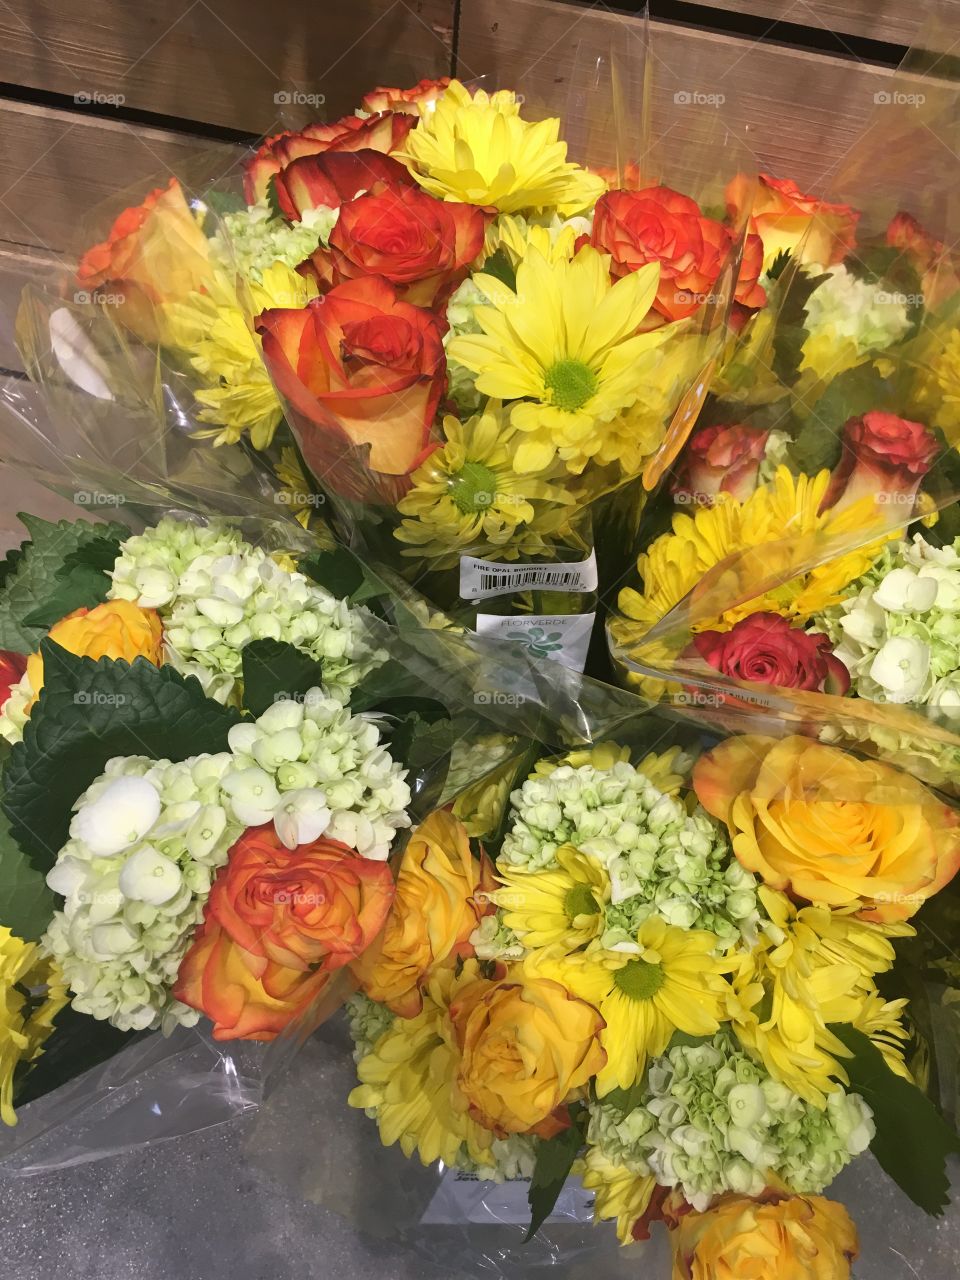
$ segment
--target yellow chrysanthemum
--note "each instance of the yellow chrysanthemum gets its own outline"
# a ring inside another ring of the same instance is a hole
[[[481,206],[493,206],[505,213],[556,210],[563,214],[574,214],[591,208],[607,186],[602,179],[567,160],[567,145],[559,139],[560,120],[553,118],[534,123],[520,119],[518,97],[510,90],[489,94],[480,89],[472,95],[461,82],[453,80],[432,111],[424,114],[417,128],[408,135],[405,150],[398,153],[420,185],[435,197]]]
[[[647,1210],[657,1182],[653,1175],[642,1175],[612,1161],[596,1147],[589,1147],[582,1163],[582,1182],[585,1189],[594,1192],[594,1223],[615,1218],[618,1240],[625,1245],[633,1243],[632,1228]]]
[[[600,770],[612,768],[614,764],[629,761],[630,755],[630,747],[617,745],[612,740],[573,750],[561,756],[544,758],[537,761],[529,778],[547,777],[562,765],[577,768],[588,765]]]
[[[869,1037],[880,1052],[891,1070],[908,1080],[913,1081],[913,1076],[905,1061],[905,1044],[909,1037],[909,1033],[902,1023],[901,1018],[909,1003],[906,997],[886,1002],[877,990],[869,990],[865,996],[852,1025]]]
[[[566,765],[576,769],[588,764],[598,770],[610,769],[617,763],[629,762],[631,748],[608,741],[570,751],[562,756],[542,759],[537,761],[529,778],[547,777],[558,767]],[[652,752],[645,756],[636,767],[660,792],[675,797],[689,774],[693,761],[679,746],[673,746],[662,752]]]
[[[637,560],[644,591],[624,588],[619,595],[619,608],[630,622],[614,627],[618,639],[626,645],[637,641],[696,587],[705,574],[726,558],[744,553],[743,561],[735,564],[726,578],[698,603],[697,614],[689,623],[694,631],[713,627],[724,631],[754,612],[765,611],[805,620],[837,601],[846,586],[871,566],[882,543],[876,541],[802,573],[797,572],[797,540],[815,534],[835,539],[867,529],[878,519],[876,506],[869,497],[838,512],[819,512],[830,480],[829,472],[794,477],[787,467],[780,466],[771,484],[762,485],[743,502],[722,493],[713,506],[699,507],[694,514],[675,514],[671,531],[657,538]],[[748,584],[761,570],[766,575],[779,574],[783,584],[725,610],[720,600],[745,596]],[[762,546],[763,557],[745,554]],[[715,613],[710,605],[713,599],[719,602]],[[809,542],[800,548],[809,555]]]
[[[825,1106],[825,1095],[847,1080],[841,1063],[847,1052],[842,1043],[826,1029],[830,1023],[852,1023],[876,1040],[878,1048],[888,1057],[899,1034],[893,1029],[899,1009],[893,1006],[876,1007],[874,975],[890,969],[895,956],[889,938],[908,936],[914,932],[909,924],[878,924],[861,920],[848,913],[816,906],[796,907],[785,894],[763,887],[758,893],[771,922],[756,948],[739,956],[730,1008],[734,1030],[745,1047],[760,1055],[770,1073],[815,1106]]]
[[[312,486],[307,478],[296,450],[288,445],[281,448],[279,461],[275,465],[276,476],[282,487],[282,497],[288,509],[304,529],[310,530],[321,549],[330,550],[334,548],[334,540],[326,521],[317,515],[317,504]]]
[[[920,353],[918,374],[915,395],[919,411],[932,415],[932,423],[943,431],[949,443],[955,447],[960,446],[960,330],[953,328],[944,331],[943,326],[938,326],[924,335],[924,351]]]
[[[489,401],[483,411],[462,423],[454,416],[444,417],[443,428],[446,441],[413,473],[411,489],[397,506],[404,518],[394,535],[408,545],[402,554],[431,561],[434,569],[456,567],[462,554],[469,551],[484,556],[495,552],[508,559],[549,553],[553,536],[568,523],[577,496],[556,481],[566,479],[565,470],[554,460],[536,473],[519,474],[511,464],[519,436],[497,401]]]
[[[548,221],[532,222],[522,216],[501,214],[487,228],[483,257],[489,257],[499,249],[504,252],[515,269],[533,247],[549,262],[567,261],[573,257],[577,238],[581,234],[589,231],[590,223],[585,219],[564,220],[555,215]]]
[[[610,897],[609,875],[603,865],[570,845],[563,845],[556,852],[557,869],[531,871],[508,868],[497,874],[502,887],[489,895],[503,913],[504,923],[514,932],[526,948],[531,949],[556,945],[569,952],[587,944],[599,934],[603,923],[602,906]]]
[[[616,460],[610,437],[620,441],[630,414],[636,411],[638,430],[646,419],[646,404],[637,404],[654,383],[650,376],[658,346],[673,334],[669,326],[638,335],[637,330],[655,296],[660,267],[653,262],[611,284],[608,257],[587,245],[570,261],[549,262],[532,247],[517,269],[515,293],[495,277],[479,273],[474,280],[492,304],[474,309],[474,316],[483,333],[459,335],[449,343],[448,356],[477,374],[476,387],[483,394],[517,402],[511,409],[511,423],[528,437],[514,453],[514,468],[520,472],[540,472],[560,456],[572,473],[580,473],[593,458],[600,462]]]
[[[55,1015],[68,1003],[68,994],[58,967],[53,960],[43,955],[37,943],[27,942],[12,934],[8,928],[0,926],[0,1083],[0,1119],[10,1127],[18,1122],[12,1103],[14,1076],[19,1063],[32,1063],[40,1056],[45,1042],[52,1032]]]
[[[715,954],[717,938],[709,932],[672,927],[656,916],[644,921],[637,935],[637,953],[611,952],[596,945],[583,952],[565,956],[560,948],[548,948],[530,953],[523,962],[536,975],[554,979],[599,1010],[606,1024],[600,1038],[608,1060],[596,1079],[597,1094],[602,1097],[615,1088],[629,1088],[641,1077],[648,1059],[663,1052],[676,1029],[697,1036],[714,1034],[724,1016],[730,988],[722,976],[730,964]]]
[[[236,444],[246,432],[256,449],[268,448],[284,411],[261,358],[257,341],[240,306],[232,284],[223,273],[218,273],[205,293],[194,293],[187,300],[163,305],[164,336],[167,344],[188,353],[190,363],[207,385],[195,391],[195,398],[202,407],[199,420],[215,424],[217,429],[198,433],[214,437],[214,444]],[[316,281],[301,276],[279,261],[262,272],[262,282],[248,281],[252,305],[256,313],[276,307],[298,308],[317,295]]]
[[[464,1148],[472,1160],[482,1164],[494,1137],[471,1118],[456,1082],[460,1056],[448,1010],[451,1000],[460,986],[475,976],[475,966],[468,964],[461,979],[455,979],[453,969],[440,970],[425,988],[422,1012],[413,1018],[398,1018],[356,1067],[361,1084],[348,1095],[349,1106],[375,1111],[381,1139],[386,1147],[398,1142],[407,1159],[416,1152],[423,1166],[441,1159],[448,1165],[455,1163]]]

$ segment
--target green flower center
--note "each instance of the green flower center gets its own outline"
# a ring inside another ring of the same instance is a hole
[[[640,959],[630,961],[623,967],[616,971],[614,977],[615,984],[628,998],[639,1001],[651,999],[661,988],[665,980],[665,975],[661,966]]]
[[[467,461],[460,470],[450,478],[450,495],[457,508],[464,514],[474,514],[490,507],[496,498],[497,480],[495,471],[480,462]]]
[[[599,907],[589,886],[581,883],[573,886],[566,894],[564,900],[564,910],[567,916],[571,921],[581,915],[594,915],[598,913]]]
[[[596,374],[581,360],[565,359],[557,362],[546,372],[544,380],[546,388],[552,393],[552,401],[555,406],[563,410],[572,412],[578,410],[596,393],[599,383]]]

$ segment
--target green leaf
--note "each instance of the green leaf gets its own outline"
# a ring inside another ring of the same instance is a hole
[[[56,909],[56,898],[46,884],[44,875],[32,866],[14,839],[7,816],[0,809],[0,921],[15,935],[27,941],[36,941],[43,934]]]
[[[492,276],[503,283],[511,292],[516,292],[516,271],[509,257],[503,248],[498,248],[495,253],[485,260],[482,268],[483,272]]]
[[[219,215],[243,211],[247,207],[243,198],[239,193],[215,191],[211,191],[203,195],[203,202],[210,210]]]
[[[107,575],[112,570],[120,554],[122,541],[130,534],[126,529],[121,536],[104,533],[84,543],[65,556],[63,566],[59,576],[63,577],[73,570],[79,568],[95,569]],[[123,527],[114,525],[115,530]]]
[[[551,1213],[583,1143],[582,1119],[586,1113],[581,1103],[574,1103],[569,1109],[571,1121],[570,1127],[548,1140],[542,1140],[537,1143],[536,1161],[528,1193],[528,1201],[531,1211],[531,1222],[524,1243],[529,1242]]]
[[[120,1031],[108,1022],[95,1019],[68,1006],[56,1014],[54,1034],[47,1040],[42,1053],[36,1063],[18,1068],[14,1091],[14,1103],[19,1107],[44,1096],[112,1057],[118,1052],[149,1033]]]
[[[72,805],[113,757],[134,755],[177,761],[226,749],[228,730],[242,719],[241,713],[207,698],[197,678],[182,676],[169,665],[158,668],[142,657],[130,664],[122,660],[80,658],[45,638],[41,645],[45,685],[25,727],[23,741],[14,746],[4,772],[5,794],[1,805],[10,822],[13,837],[38,871],[48,871],[67,838]]]
[[[783,301],[777,319],[772,366],[775,374],[785,386],[789,386],[796,380],[801,360],[802,348],[807,336],[805,306],[813,291],[828,278],[825,274],[811,275],[804,269],[798,268],[794,271],[785,271],[782,277]]]
[[[275,702],[282,699],[299,700],[310,690],[322,684],[322,663],[287,642],[263,639],[250,642],[242,649],[243,705],[254,716],[260,716]]]
[[[940,1216],[949,1202],[949,1180],[945,1165],[948,1154],[960,1154],[960,1138],[920,1089],[892,1071],[877,1048],[868,1037],[848,1024],[831,1024],[829,1029],[852,1052],[852,1059],[843,1059],[843,1065],[849,1076],[851,1090],[861,1095],[873,1111],[876,1132],[870,1148],[881,1166],[912,1201],[931,1215]]]
[[[277,174],[272,174],[268,181],[265,199],[270,212],[271,217],[273,217],[288,221],[280,205],[276,187]]]
[[[770,281],[778,280],[785,271],[791,260],[791,255],[789,250],[781,249],[775,257],[767,273],[767,279]]]
[[[105,574],[89,566],[83,566],[72,570],[68,576],[59,579],[51,593],[33,610],[23,618],[23,626],[40,628],[47,630],[69,614],[80,608],[92,608],[106,600],[112,582]]]
[[[343,547],[338,547],[333,550],[314,552],[302,558],[298,563],[298,570],[340,599],[356,604],[383,595],[388,589],[372,570],[367,569],[350,551]]]
[[[31,535],[31,541],[24,547],[22,557],[8,578],[0,597],[0,648],[22,653],[32,653],[37,649],[47,627],[29,623],[25,620],[62,587],[60,574],[68,557],[89,542],[110,538],[123,539],[130,533],[120,524],[95,525],[83,520],[52,523],[22,512],[19,517]]]
[[[7,581],[12,577],[19,567],[27,550],[31,545],[28,539],[19,546],[8,551],[0,562],[0,588],[4,587]]]

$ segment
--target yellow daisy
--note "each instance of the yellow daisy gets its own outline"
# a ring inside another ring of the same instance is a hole
[[[307,478],[296,450],[289,446],[284,446],[275,465],[275,472],[283,491],[283,499],[288,509],[304,529],[309,529],[314,535],[320,548],[331,551],[336,543],[325,520],[317,516],[312,483]]]
[[[548,220],[533,222],[520,215],[501,214],[488,226],[484,247],[484,257],[488,257],[501,249],[515,269],[533,247],[549,262],[566,261],[573,257],[577,238],[581,233],[589,233],[590,223],[584,218],[567,220],[554,215]]]
[[[594,1222],[598,1223],[603,1220],[616,1219],[617,1239],[624,1245],[633,1243],[633,1227],[648,1209],[653,1192],[657,1184],[654,1176],[635,1173],[625,1166],[614,1163],[596,1147],[589,1147],[582,1163],[582,1182],[585,1189],[594,1192]]]
[[[54,1029],[54,1017],[69,1002],[66,988],[56,962],[42,955],[38,944],[22,940],[5,927],[0,925],[0,1119],[10,1127],[17,1123],[13,1102],[14,1076],[19,1065],[32,1063],[40,1056],[45,1042]]]
[[[456,79],[407,138],[405,149],[398,153],[420,185],[435,197],[481,206],[493,206],[505,213],[551,210],[570,215],[592,208],[607,186],[602,179],[567,160],[567,145],[559,139],[560,120],[553,118],[538,122],[522,121],[516,95],[509,91],[471,93]]]
[[[502,887],[489,895],[502,910],[504,922],[528,949],[557,945],[569,952],[587,944],[598,935],[603,926],[602,906],[610,897],[609,877],[603,865],[569,845],[559,847],[556,855],[557,869],[532,871],[506,869],[497,874]]]
[[[201,421],[216,424],[214,430],[205,430],[197,434],[213,437],[215,445],[236,443],[247,433],[255,449],[267,449],[284,414],[272,382],[262,362],[259,347],[231,283],[221,271],[211,282],[207,292],[193,294],[187,300],[162,305],[164,342],[187,353],[192,366],[206,384],[193,393],[202,408],[198,415]],[[299,275],[279,261],[262,272],[262,282],[248,281],[254,313],[277,307],[300,308],[317,295],[316,283]]]
[[[636,332],[655,295],[660,268],[653,262],[611,284],[608,258],[587,245],[570,261],[549,262],[535,249],[530,250],[517,269],[515,293],[497,278],[480,273],[473,279],[492,304],[475,309],[474,316],[483,333],[459,335],[448,344],[449,356],[477,374],[476,387],[483,394],[520,402],[511,409],[511,424],[528,435],[514,455],[514,468],[521,473],[542,471],[559,455],[572,473],[578,473],[603,449],[613,422],[634,407],[650,382],[650,357],[671,332],[668,326],[641,335]]]
[[[425,1167],[440,1159],[449,1165],[456,1163],[464,1148],[471,1159],[482,1164],[492,1144],[493,1134],[473,1121],[456,1083],[460,1057],[448,1011],[451,999],[462,982],[476,976],[472,965],[464,968],[465,979],[457,980],[452,969],[440,970],[426,987],[422,1012],[412,1019],[398,1018],[356,1067],[361,1084],[348,1095],[348,1105],[374,1112],[384,1146],[398,1142],[406,1158],[416,1154]]]
[[[571,509],[576,506],[576,495],[555,481],[567,478],[563,468],[554,462],[535,474],[515,472],[512,461],[519,435],[506,417],[499,401],[489,401],[483,411],[461,424],[455,416],[444,417],[443,429],[446,440],[413,474],[411,489],[397,506],[404,518],[395,532],[396,538],[409,546],[402,554],[431,561],[436,569],[455,567],[465,551],[485,556],[495,552],[507,558],[544,554],[551,550],[551,538],[568,523]]]
[[[925,330],[918,341],[914,356],[917,376],[914,392],[918,414],[942,430],[950,444],[956,447],[960,444],[960,330],[939,324]]]
[[[642,1075],[648,1059],[663,1053],[676,1029],[697,1036],[714,1034],[724,1016],[730,988],[722,976],[730,964],[715,955],[717,938],[709,932],[672,927],[656,916],[644,922],[637,935],[637,953],[611,952],[598,947],[566,956],[557,947],[529,953],[523,964],[539,976],[552,978],[598,1009],[606,1024],[600,1038],[608,1060],[596,1079],[597,1095],[602,1097],[615,1088],[630,1088]]]

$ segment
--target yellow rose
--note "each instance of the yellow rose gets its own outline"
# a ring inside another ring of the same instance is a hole
[[[485,895],[494,885],[487,859],[474,859],[465,827],[447,811],[435,811],[415,830],[405,850],[397,880],[395,900],[379,940],[354,963],[353,969],[365,994],[405,1018],[417,1016],[423,1004],[420,986],[437,967],[471,952],[469,938],[481,917],[491,909]]]
[[[673,1280],[798,1280],[849,1280],[851,1262],[859,1254],[856,1230],[844,1206],[818,1196],[782,1198],[774,1192],[768,1200],[756,1201],[740,1196],[726,1197],[708,1211],[686,1213],[671,1233],[674,1255]]]
[[[158,614],[152,609],[144,609],[128,601],[118,600],[100,604],[92,609],[78,609],[54,625],[48,633],[48,638],[70,653],[96,660],[101,658],[122,659],[131,662],[139,655],[158,667],[162,660],[162,625]],[[26,671],[33,693],[30,705],[35,702],[43,686],[43,659],[38,651],[28,659]]]
[[[727,740],[699,760],[692,775],[695,792],[708,812],[727,823],[738,860],[771,887],[832,908],[854,908],[862,919],[881,922],[906,920],[952,879],[960,864],[960,823],[956,813],[916,779],[881,762],[860,760],[839,749],[797,735],[778,740],[760,735],[743,735]]]
[[[501,981],[478,979],[460,990],[449,1008],[461,1054],[458,1084],[476,1121],[501,1137],[514,1133],[532,1133],[550,1138],[566,1126],[566,1118],[555,1113],[605,1065],[606,1056],[598,1037],[605,1024],[595,1008],[574,996],[557,981],[528,976],[519,967],[509,970]]]

